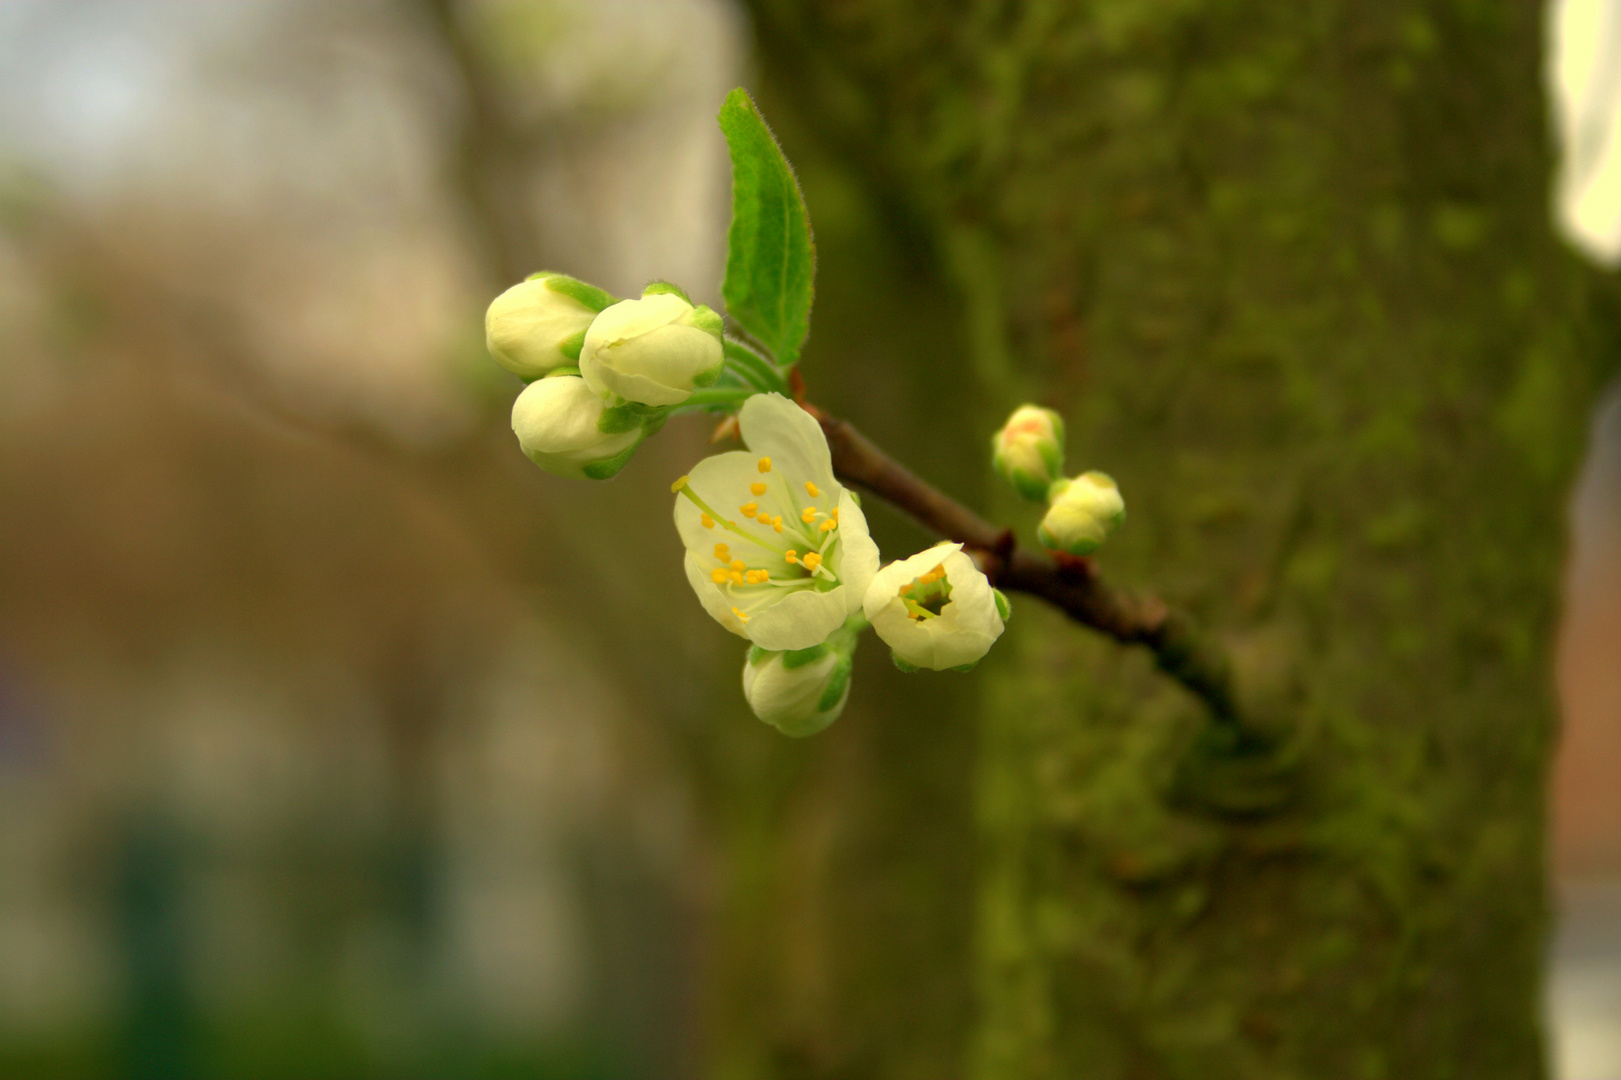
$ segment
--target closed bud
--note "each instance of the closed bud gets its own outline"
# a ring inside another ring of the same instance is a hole
[[[573,478],[607,479],[617,473],[633,454],[644,434],[641,426],[611,430],[617,425],[603,423],[604,403],[578,375],[566,374],[544,378],[530,384],[518,395],[512,410],[512,427],[525,454],[541,468],[556,475]]]
[[[541,273],[508,289],[492,302],[486,313],[486,342],[491,355],[504,368],[526,379],[538,379],[552,370],[577,363],[587,330],[600,311],[612,303],[611,295],[562,274]]]
[[[772,652],[756,647],[750,649],[742,677],[744,694],[755,716],[789,736],[802,737],[817,733],[832,724],[842,712],[849,692],[851,661],[848,651],[826,644],[791,652]]]
[[[671,286],[660,283],[650,287],[641,299],[623,301],[607,308],[589,326],[580,355],[580,372],[595,392],[651,406],[674,406],[686,400],[695,388],[712,384],[723,369],[722,318],[706,306],[695,306]]]
[[[1064,462],[1064,424],[1061,416],[1053,410],[1027,404],[1016,409],[992,440],[994,469],[1021,495],[1032,501],[1046,501],[1049,487],[1062,475]]]
[[[1038,529],[1038,538],[1047,549],[1075,555],[1090,555],[1125,521],[1124,503],[1114,479],[1101,472],[1091,471],[1071,480],[1058,480],[1051,486],[1049,508]]]

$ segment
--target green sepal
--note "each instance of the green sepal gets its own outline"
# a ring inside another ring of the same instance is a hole
[[[695,388],[703,388],[708,387],[716,383],[725,369],[724,362],[707,371],[701,372],[694,376],[692,381]]]
[[[654,281],[643,290],[642,297],[646,298],[654,295],[667,294],[678,296],[690,305],[692,301],[686,292],[676,285],[666,281]]]
[[[565,275],[554,274],[547,277],[546,286],[550,289],[572,298],[591,310],[600,312],[617,301],[612,295],[601,289]]]
[[[1004,476],[1016,492],[1023,498],[1031,502],[1042,503],[1049,501],[1049,483],[1041,479],[1021,472],[1011,470]]]
[[[728,95],[717,117],[729,149],[733,174],[733,216],[728,232],[728,254],[722,293],[729,314],[742,329],[769,349],[783,368],[796,362],[807,333],[814,292],[815,248],[807,208],[792,169],[747,91],[739,87]]]
[[[998,614],[1004,623],[1010,620],[1011,614],[1011,606],[1010,602],[1006,596],[1001,590],[993,588],[993,594]]]
[[[583,467],[582,471],[587,478],[595,480],[605,480],[610,479],[618,473],[628,462],[632,458],[638,447],[640,439],[615,456],[601,461],[591,463]]]
[[[899,670],[905,673],[914,673],[920,669],[916,666],[911,664],[903,660],[897,655],[892,652],[891,657],[894,666]]]
[[[748,647],[746,662],[748,666],[756,666],[765,660],[771,655],[771,651],[764,648],[756,644],[752,644]]]
[[[835,707],[843,696],[850,680],[852,665],[851,657],[841,656],[831,673],[817,706],[819,712],[825,712]]]
[[[723,338],[724,322],[723,317],[706,305],[697,305],[690,318],[694,326],[711,334],[719,340]]]
[[[631,402],[603,411],[596,425],[599,432],[606,434],[617,434],[635,429],[643,425],[645,416],[634,408]]]
[[[559,343],[559,351],[568,359],[578,361],[586,338],[587,330],[582,330]]]
[[[540,378],[549,378],[571,376],[577,377],[581,375],[578,367],[566,366],[551,369]]]
[[[785,670],[792,670],[809,664],[819,660],[828,654],[829,649],[826,642],[803,649],[784,652],[782,665]]]

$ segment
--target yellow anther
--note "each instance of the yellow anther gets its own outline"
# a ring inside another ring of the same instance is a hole
[[[746,576],[747,580],[749,584],[760,584],[769,580],[769,573],[766,569],[750,570]]]
[[[700,521],[702,526],[706,528],[712,528],[716,525],[714,519],[707,513],[701,513]]]
[[[839,515],[839,509],[835,506],[830,512],[831,520],[838,521]]]
[[[837,527],[837,523],[831,519],[826,521],[823,521],[819,527],[821,532],[829,532]]]
[[[740,512],[746,517],[754,517],[758,511],[758,504],[753,501],[743,505],[739,508]]]
[[[816,507],[808,507],[801,513],[801,521],[808,524],[813,521],[817,514]]]
[[[798,562],[796,550],[791,549],[786,552],[785,557],[786,562],[790,564],[794,564]]]
[[[819,487],[812,481],[807,480],[804,484],[804,488],[810,497],[814,498],[819,496]]]
[[[725,562],[729,562],[731,558],[729,547],[726,543],[717,543],[714,548],[714,556],[718,561]]]
[[[753,495],[758,496],[763,496],[767,489],[767,485],[763,482],[755,482],[750,485],[750,490]]]
[[[913,589],[913,583],[907,583],[900,586],[898,590],[900,595],[904,596],[910,593]]]
[[[782,517],[779,515],[774,515],[771,520],[771,524],[775,532],[781,534],[783,531]]]
[[[711,572],[711,580],[717,584],[725,584],[729,579],[729,574],[725,569],[717,568]]]
[[[689,480],[689,475],[682,475],[673,482],[670,489],[672,493],[676,493],[686,486]]]
[[[816,552],[809,552],[804,557],[801,564],[808,570],[812,571],[816,570],[822,561],[822,556]]]
[[[747,622],[749,618],[749,615],[743,612],[738,608],[734,606],[732,609],[733,614],[743,622]]]
[[[772,522],[772,515],[764,511],[760,511],[756,518],[757,522],[764,525],[770,525]]]
[[[758,471],[763,474],[769,472],[772,466],[770,456],[759,458],[758,467]]]
[[[746,565],[741,559],[733,559],[730,563],[730,569],[734,571],[741,571],[745,569]]]
[[[743,572],[738,570],[732,570],[729,575],[733,584],[740,585],[744,584],[745,576]]]

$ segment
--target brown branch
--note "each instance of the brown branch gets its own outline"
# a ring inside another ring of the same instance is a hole
[[[993,585],[1006,591],[1024,593],[1046,600],[1075,620],[1126,644],[1142,644],[1151,650],[1160,668],[1205,702],[1218,721],[1239,723],[1228,659],[1219,645],[1197,629],[1190,617],[1152,596],[1122,592],[1103,581],[1091,559],[1060,555],[1055,560],[1017,547],[1011,530],[998,528],[912,474],[848,423],[802,402],[821,424],[830,446],[835,474],[892,503],[929,530],[972,549]]]

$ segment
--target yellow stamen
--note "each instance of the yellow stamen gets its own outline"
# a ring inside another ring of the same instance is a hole
[[[724,568],[717,568],[711,572],[711,580],[717,584],[725,584],[729,579],[729,574]]]
[[[910,593],[914,587],[912,583],[907,583],[900,586],[898,590],[900,595],[904,596]]]
[[[756,569],[748,572],[746,576],[749,584],[760,584],[769,580],[769,572],[764,569]]]
[[[806,481],[804,484],[805,490],[810,497],[814,498],[819,496],[819,490],[816,484],[812,481]]]
[[[689,476],[684,474],[675,480],[672,484],[670,489],[672,493],[677,493],[689,482]]]
[[[729,576],[733,584],[739,585],[744,584],[745,576],[742,571],[734,570],[730,572]]]
[[[706,528],[712,528],[716,525],[714,519],[707,513],[701,513],[700,521],[702,526]]]
[[[816,552],[809,552],[803,557],[802,564],[807,570],[814,571],[821,564],[822,556]]]
[[[729,562],[731,558],[728,545],[724,543],[717,543],[714,548],[714,556],[718,561],[725,562]]]
[[[782,533],[783,531],[782,517],[780,515],[776,515],[771,519],[771,524],[775,532]]]
[[[732,609],[733,614],[742,621],[747,622],[750,616],[734,606]]]
[[[763,474],[770,472],[772,466],[770,456],[759,458],[758,467],[758,471]]]
[[[830,511],[830,518],[836,522],[839,518],[839,510],[836,506]]]
[[[741,571],[746,568],[746,564],[740,559],[733,559],[730,563],[730,569],[734,571]]]
[[[767,485],[763,482],[755,482],[750,485],[750,490],[753,495],[758,496],[763,496],[767,489]]]
[[[828,520],[821,523],[819,527],[821,532],[829,532],[837,527],[837,523],[832,520]]]
[[[750,502],[743,505],[739,508],[740,512],[746,517],[754,517],[758,511],[758,504],[754,502]]]
[[[798,562],[796,550],[791,549],[786,552],[786,563],[794,564]]]
[[[772,515],[762,510],[756,517],[757,522],[764,525],[770,525],[772,522]]]
[[[809,523],[813,521],[817,514],[816,507],[808,507],[802,512],[801,519],[803,523]]]

